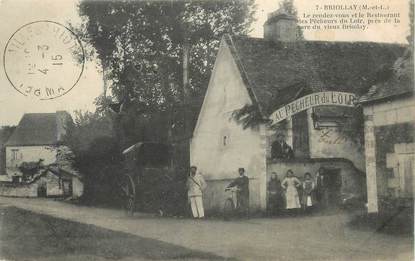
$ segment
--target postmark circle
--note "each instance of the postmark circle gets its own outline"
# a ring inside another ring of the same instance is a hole
[[[3,55],[3,63],[6,76],[9,81],[16,90],[25,96],[37,98],[41,100],[47,100],[59,97],[69,92],[79,81],[84,69],[85,55],[82,45],[75,33],[65,26],[56,22],[50,21],[36,21],[24,25],[17,30],[10,38],[5,47]]]

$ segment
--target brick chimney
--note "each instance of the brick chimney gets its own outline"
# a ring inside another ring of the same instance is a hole
[[[297,40],[297,34],[298,30],[297,23],[297,18],[294,16],[278,10],[269,14],[268,13],[268,18],[264,25],[264,39],[269,40],[276,42],[292,42]]]

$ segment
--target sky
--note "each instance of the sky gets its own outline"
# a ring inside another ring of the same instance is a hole
[[[9,82],[4,71],[3,56],[0,68],[0,126],[7,125],[16,125],[24,113],[35,112],[54,112],[58,110],[66,110],[71,113],[75,110],[94,110],[93,100],[102,93],[103,83],[101,75],[98,71],[95,62],[86,62],[84,71],[78,83],[73,89],[63,96],[52,100],[40,100],[24,96],[15,90]],[[81,23],[76,8],[78,0],[0,0],[0,50],[3,52],[7,42],[13,33],[24,24],[39,20],[49,20],[64,24],[70,21],[74,24]],[[372,41],[383,42],[406,43],[405,38],[409,31],[409,26],[394,27],[390,26],[381,30],[375,26],[364,32],[343,33],[322,31],[305,32],[305,39],[310,40],[353,41]],[[280,0],[256,0],[257,9],[256,20],[252,27],[251,36],[256,37],[262,37],[263,33],[262,27],[267,18],[267,14],[277,9]],[[313,7],[317,3],[352,3],[354,0],[294,0],[299,15]],[[402,24],[407,25],[409,20],[407,16],[407,0],[382,0],[382,4],[391,4],[404,11]],[[365,0],[365,3],[378,3],[380,0]]]

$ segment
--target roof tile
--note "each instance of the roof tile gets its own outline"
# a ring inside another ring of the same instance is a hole
[[[379,73],[383,68],[392,66],[393,62],[404,52],[404,46],[396,44],[385,44],[365,42],[325,42],[317,41],[277,42],[277,43],[260,38],[255,38],[225,35],[224,38],[230,48],[248,90],[264,115],[268,115],[280,106],[296,99],[298,95],[292,88],[302,88],[306,90],[303,95],[310,92],[325,91],[339,91],[350,92],[360,95],[366,93],[369,88],[379,80]]]
[[[56,145],[61,137],[57,137],[62,131],[62,120],[63,114],[65,117],[70,116],[67,112],[59,112],[55,113],[28,113],[24,114],[17,127],[9,139],[4,146],[29,146],[50,145]]]

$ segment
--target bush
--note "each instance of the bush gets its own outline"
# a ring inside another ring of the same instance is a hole
[[[119,189],[117,185],[117,179],[122,171],[122,157],[119,142],[113,133],[112,122],[108,116],[95,113],[85,113],[77,112],[75,115],[75,123],[71,124],[67,127],[67,133],[64,139],[64,144],[68,146],[73,153],[73,159],[74,167],[83,175],[84,189],[84,193],[80,201],[82,203],[92,205],[98,205],[121,206],[119,199]]]
[[[117,184],[117,179],[122,171],[122,162],[119,148],[117,140],[112,137],[99,137],[92,141],[92,142],[86,151],[83,151],[76,156],[75,160],[77,167],[84,176],[84,195],[82,199],[83,202],[88,204],[111,205],[115,206],[119,204],[119,192]]]

